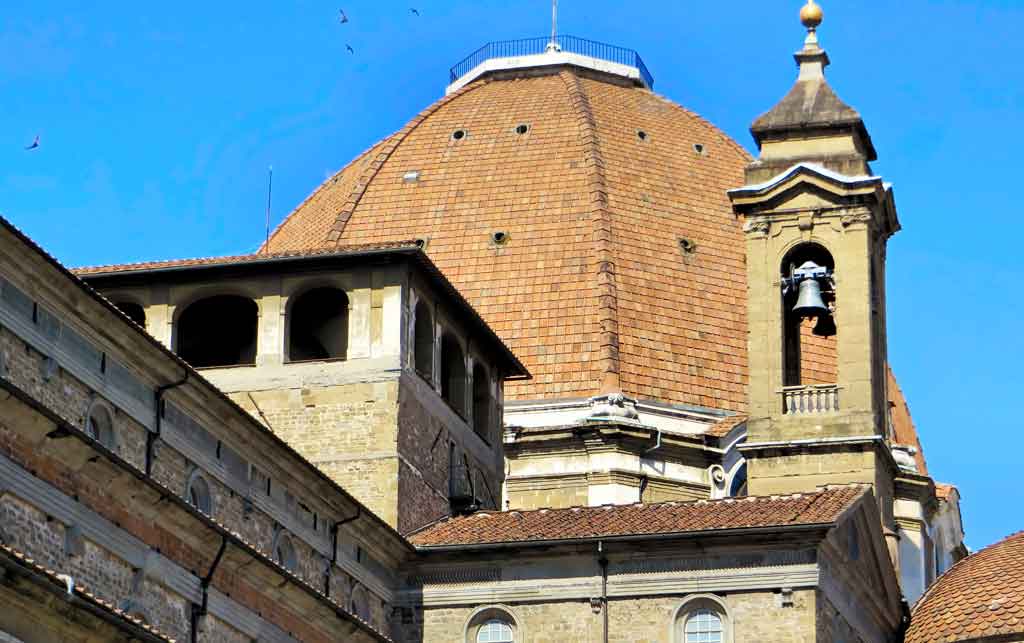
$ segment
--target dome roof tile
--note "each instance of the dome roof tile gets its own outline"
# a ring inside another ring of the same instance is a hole
[[[555,73],[537,73],[513,79],[484,79],[443,98],[329,180],[287,218],[270,239],[270,252],[317,246],[424,238],[431,258],[525,363],[535,377],[530,383],[509,383],[506,397],[525,399],[592,395],[616,387],[635,397],[743,411],[747,375],[744,240],[725,191],[743,184],[749,154],[710,123],[648,90],[567,67]],[[506,233],[507,242],[499,245],[490,240],[496,230]],[[417,181],[402,180],[411,170],[420,173]]]

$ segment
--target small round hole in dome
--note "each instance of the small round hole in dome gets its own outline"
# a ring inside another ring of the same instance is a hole
[[[686,254],[692,254],[696,249],[696,244],[693,240],[688,238],[683,237],[678,240],[680,249]]]
[[[530,126],[527,124],[523,123],[516,126],[515,130],[514,130],[516,134],[520,135],[524,135],[529,132]]]
[[[638,139],[642,142],[646,142],[648,138],[648,135],[646,131],[642,130],[637,130],[637,135]]]
[[[491,233],[491,242],[496,245],[503,245],[507,243],[509,239],[508,233],[501,231],[496,231]]]
[[[705,152],[705,146],[700,143],[696,143],[693,145],[693,149],[696,154],[703,156]]]
[[[455,141],[459,141],[463,139],[467,136],[468,132],[464,129],[457,129],[452,133],[451,138]]]

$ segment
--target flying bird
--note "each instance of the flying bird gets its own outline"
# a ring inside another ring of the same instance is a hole
[[[36,149],[40,147],[40,138],[37,134],[34,139],[31,145],[25,147],[24,149],[27,151]]]
[[[340,11],[339,9],[339,22],[342,24],[348,23],[349,21],[350,20],[342,8]]]
[[[410,8],[410,12],[416,16],[419,17],[420,15],[419,11],[415,8]]]
[[[346,47],[347,51],[351,54],[354,54],[354,50],[351,45],[347,44],[346,43]]]

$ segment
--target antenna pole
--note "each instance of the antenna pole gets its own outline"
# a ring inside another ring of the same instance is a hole
[[[272,176],[273,170],[272,166],[268,166],[268,191],[266,211],[266,238],[264,248],[264,253],[269,253],[270,224],[271,208],[272,184]]]
[[[552,0],[552,26],[551,43],[556,45],[557,41],[557,14],[558,0]]]

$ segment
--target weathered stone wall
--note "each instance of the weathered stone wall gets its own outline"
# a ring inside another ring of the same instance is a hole
[[[562,508],[588,505],[589,489],[586,475],[579,474],[571,476],[523,478],[506,481],[506,493],[509,509],[526,510],[544,508]]]
[[[305,457],[332,478],[393,527],[398,523],[397,489],[398,469],[397,437],[398,427],[398,378],[387,381],[363,382],[322,387],[232,393],[231,397]]]
[[[164,493],[187,500],[188,481],[198,464],[168,442],[170,429],[183,440],[183,426],[165,424],[165,435],[154,439],[151,482],[165,491],[159,492],[145,483],[147,436],[156,436],[137,419],[147,414],[104,398],[92,386],[71,373],[82,367],[73,360],[87,351],[46,353],[38,349],[61,335],[61,326],[41,340],[34,336],[35,316],[8,307],[14,287],[0,280],[6,301],[0,303],[0,380],[24,400],[4,391],[0,397],[0,456],[8,484],[0,484],[0,540],[58,573],[67,573],[97,597],[113,605],[141,613],[154,626],[180,640],[188,640],[194,599],[167,585],[161,573],[139,567],[140,561],[159,560],[178,569],[181,581],[198,589],[200,577],[210,568],[218,539],[212,528],[186,516],[160,496]],[[282,575],[264,561],[238,568],[237,552],[234,564],[224,563],[213,578],[211,589],[229,597],[242,610],[304,640],[327,640],[331,637],[298,610],[310,609],[308,604],[290,604],[279,589],[270,594],[263,578]],[[216,474],[203,468],[210,463],[198,465],[212,497],[211,517],[271,559],[274,537],[282,528],[275,518],[250,501],[254,490],[223,483],[227,469]],[[325,567],[331,570],[332,599],[346,608],[353,579],[297,534],[290,535],[297,562],[294,573],[312,588],[323,591]],[[112,460],[85,437],[87,411],[98,399],[112,412],[114,440],[109,449],[125,463]],[[227,468],[221,453],[239,455],[207,431],[202,443],[189,446],[216,467]],[[199,640],[237,640],[241,635],[209,613]],[[379,629],[387,631],[389,612],[384,599],[368,587],[368,619]],[[310,529],[326,535],[329,516],[319,498],[309,499],[321,522]],[[83,537],[76,529],[78,521],[105,526],[100,537]],[[203,408],[196,415],[209,428],[238,420],[234,416],[210,421],[211,408]],[[98,359],[105,346],[95,351],[94,378],[106,387],[109,381]],[[187,408],[190,400],[174,390],[167,399],[179,410]],[[303,498],[289,495],[276,478],[274,490],[298,508]],[[55,425],[45,414],[50,413],[74,428],[51,433]],[[140,386],[152,397],[155,386],[133,373]],[[134,552],[129,558],[122,558],[115,541]],[[248,476],[250,457],[242,460],[242,475]],[[286,581],[295,597],[295,581]]]
[[[846,620],[836,609],[828,599],[824,592],[819,591],[816,596],[817,604],[817,643],[874,643],[863,640]]]
[[[781,594],[774,592],[744,592],[725,594],[718,597],[726,606],[734,643],[819,643],[819,614],[814,590],[797,590],[790,595],[791,604],[783,605]],[[553,601],[545,603],[505,603],[518,626],[517,643],[600,643],[603,639],[603,615],[588,601]],[[632,598],[612,598],[608,603],[609,641],[613,643],[673,643],[682,639],[674,638],[680,611],[688,595]],[[466,606],[427,608],[417,614],[415,626],[407,629],[403,642],[408,643],[434,641],[463,642],[466,627],[478,606]],[[857,639],[850,639],[850,643],[859,643]]]

